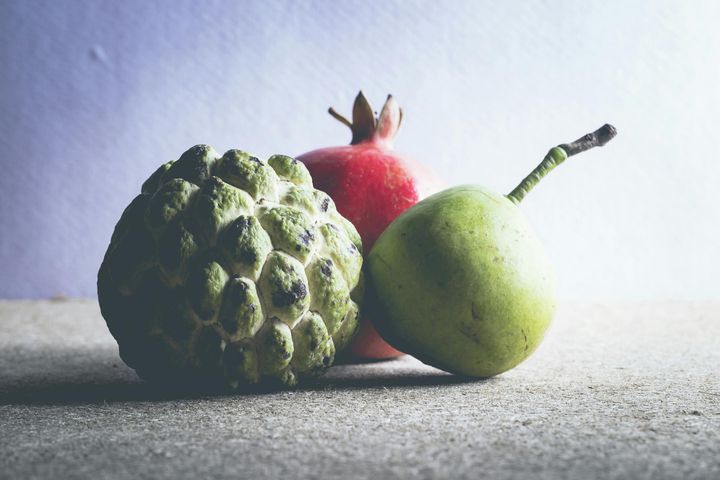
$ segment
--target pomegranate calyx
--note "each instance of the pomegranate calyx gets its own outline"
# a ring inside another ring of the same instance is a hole
[[[351,129],[352,135],[351,145],[355,145],[363,142],[370,141],[389,145],[399,128],[402,121],[403,114],[402,110],[392,96],[388,95],[387,99],[380,113],[379,117],[375,117],[375,113],[361,90],[356,97],[354,102],[351,122],[345,117],[337,112],[334,108],[330,107],[328,113],[336,119]]]

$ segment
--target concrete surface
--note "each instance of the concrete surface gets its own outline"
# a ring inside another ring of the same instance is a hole
[[[0,478],[511,478],[647,478],[720,479],[720,303],[564,304],[545,343],[530,360],[510,372],[486,381],[466,381],[429,368],[407,357],[399,361],[336,367],[316,384],[296,391],[265,394],[210,396],[175,395],[155,390],[139,381],[121,362],[94,301],[0,302]]]

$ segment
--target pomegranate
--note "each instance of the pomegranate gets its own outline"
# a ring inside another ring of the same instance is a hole
[[[361,236],[365,256],[369,252],[377,238],[397,216],[423,198],[444,188],[444,184],[429,169],[414,161],[395,152],[392,147],[392,141],[398,130],[403,116],[402,111],[393,97],[389,95],[377,119],[364,94],[360,92],[355,99],[351,122],[331,108],[328,113],[351,129],[352,137],[350,145],[317,149],[296,157],[306,165],[312,176],[315,188],[325,191],[332,197],[339,212],[354,224]],[[349,348],[353,355],[366,359],[386,359],[403,355],[384,341],[376,331],[370,318],[361,319],[359,331]]]

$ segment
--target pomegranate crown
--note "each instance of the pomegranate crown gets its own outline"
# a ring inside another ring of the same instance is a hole
[[[355,98],[352,114],[352,122],[337,112],[334,108],[330,107],[328,111],[333,117],[350,128],[352,135],[351,145],[357,144],[368,141],[389,144],[399,129],[403,115],[402,110],[392,96],[389,94],[378,117],[377,116],[361,90]]]

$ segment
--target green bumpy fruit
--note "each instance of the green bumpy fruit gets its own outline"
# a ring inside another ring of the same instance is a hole
[[[347,346],[357,328],[362,294],[362,249],[356,229],[338,213],[328,195],[314,189],[305,165],[287,156],[274,155],[266,163],[241,150],[230,150],[221,157],[209,145],[196,145],[183,154],[177,161],[165,163],[143,184],[141,192],[126,209],[116,227],[98,275],[98,297],[103,316],[120,349],[121,358],[144,379],[178,383],[206,383],[236,387],[263,382],[294,385],[304,377],[319,374],[332,364],[335,354]]]

